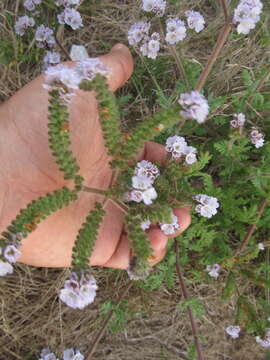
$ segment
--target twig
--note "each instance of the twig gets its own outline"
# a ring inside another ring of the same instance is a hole
[[[225,22],[227,24],[229,21],[228,9],[227,8],[226,0],[220,0],[221,6],[223,10]]]
[[[189,88],[190,86],[182,61],[177,51],[176,50],[175,46],[171,45],[169,47],[172,54],[175,60],[180,74],[182,79],[187,87]]]
[[[89,353],[86,358],[86,360],[92,360],[92,356],[94,353],[97,347],[97,346],[102,338],[109,323],[113,315],[114,311],[112,308],[104,321],[100,330],[94,340],[92,344],[91,349]],[[132,286],[133,285],[132,280],[120,296],[117,302],[119,306],[119,304],[126,295]]]
[[[196,86],[196,91],[201,91],[211,70],[212,70],[213,66],[217,59],[229,35],[232,28],[233,24],[229,23],[227,24],[226,24],[219,36],[216,44],[209,59],[205,68],[201,74]]]
[[[129,209],[130,208],[119,200],[115,199],[110,199],[112,202],[126,214],[128,213]]]
[[[190,306],[188,306],[187,309],[191,325],[191,327],[198,356],[198,360],[204,360],[204,356],[202,352],[202,349],[198,334],[198,331],[196,321],[193,315],[192,310]],[[181,291],[185,300],[188,300],[189,297],[187,291],[181,271],[180,267],[179,256],[179,245],[177,240],[175,238],[174,243],[174,247],[176,258],[176,269],[179,280],[180,286]]]
[[[72,60],[69,54],[65,48],[63,47],[61,43],[58,39],[56,33],[55,35],[55,39],[56,43],[65,55],[66,56],[68,60],[72,61]]]
[[[252,224],[251,224],[248,229],[247,233],[240,245],[234,257],[238,256],[239,254],[247,244],[254,233],[257,227],[256,224]],[[259,222],[258,221],[261,217],[267,205],[268,201],[267,199],[264,199],[260,202],[257,213],[257,218],[256,223]]]

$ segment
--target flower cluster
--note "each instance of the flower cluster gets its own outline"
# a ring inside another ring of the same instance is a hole
[[[252,127],[252,130],[250,134],[250,140],[252,144],[254,144],[256,148],[259,148],[263,146],[264,144],[264,135],[258,131],[259,130],[255,127]]]
[[[75,30],[83,26],[82,19],[81,15],[80,14],[76,9],[68,7],[65,7],[65,8],[61,13],[57,15],[58,21],[61,24],[66,24],[70,26],[71,26],[72,29]]]
[[[84,79],[91,80],[95,77],[97,73],[101,74],[105,76],[110,72],[108,68],[97,58],[90,58],[83,60],[76,63],[75,67],[70,68],[61,64],[54,66],[48,68],[45,73],[45,80],[43,86],[48,89],[55,87],[64,86],[68,87],[70,89],[78,89],[80,82]]]
[[[209,106],[207,101],[205,97],[197,91],[195,90],[194,90],[189,93],[184,93],[180,95],[179,104],[183,107],[183,111],[180,112],[181,115],[189,119],[193,119],[197,121],[198,123],[202,123],[205,122],[209,112]]]
[[[175,234],[180,227],[177,216],[172,213],[171,220],[172,220],[171,223],[167,224],[164,224],[160,223],[160,228],[166,236],[167,235],[171,235]]]
[[[60,57],[61,57],[60,53],[52,51],[47,51],[45,57],[43,59],[43,64],[44,70],[45,70],[52,65],[58,64],[60,61]]]
[[[161,47],[160,34],[157,32],[153,32],[152,35],[149,34],[151,23],[142,21],[139,21],[131,26],[128,31],[128,41],[131,46],[140,45],[139,49],[142,55],[152,59],[156,58]],[[187,30],[185,21],[180,20],[178,17],[169,17],[166,21],[166,32],[165,41],[172,45],[177,43],[185,39]],[[198,12],[190,10],[192,11],[186,11],[187,25],[190,29],[194,29],[196,32],[200,32],[204,27],[205,22],[203,16]],[[159,16],[163,16],[165,11],[166,2],[162,0],[144,0],[142,6],[142,10],[155,12]]]
[[[67,7],[74,5],[79,5],[80,1],[81,0],[56,0],[55,4],[58,6],[62,6]]]
[[[16,34],[21,35],[21,36],[24,35],[27,28],[32,27],[35,25],[35,21],[33,18],[26,15],[19,17],[15,24],[15,30]]]
[[[157,193],[153,185],[153,184],[156,179],[160,174],[157,166],[150,162],[145,160],[141,160],[143,161],[137,163],[134,174],[132,178],[132,190],[125,195],[126,200],[133,201],[138,203],[142,201],[147,205],[151,205],[153,201],[157,198]]]
[[[2,247],[0,247],[0,276],[5,276],[9,274],[13,273],[13,266],[10,264],[16,263],[17,259],[21,256],[21,252],[18,249],[20,245],[17,241],[21,239],[21,233],[19,233],[15,234],[17,235],[11,234],[12,240],[11,242]]]
[[[64,350],[63,355],[63,360],[84,360],[84,356],[81,354],[79,350],[75,350],[71,348],[69,349]],[[40,359],[38,360],[58,360],[53,352],[51,352],[49,348],[48,348],[41,350]]]
[[[147,12],[153,12],[158,16],[163,16],[165,12],[166,5],[166,1],[164,0],[143,0],[142,3],[142,9]]]
[[[222,267],[218,264],[213,264],[215,265],[207,265],[206,270],[207,271],[209,276],[214,277],[215,279],[219,276],[219,272],[221,268]]]
[[[55,44],[55,39],[53,35],[53,30],[46,26],[42,24],[43,25],[38,26],[35,33],[35,38],[37,42],[38,40],[38,44],[37,46],[41,48],[45,47],[46,45],[50,48],[51,47]]]
[[[196,147],[188,146],[186,140],[182,137],[178,136],[174,136],[172,137],[167,138],[166,143],[166,148],[165,146],[166,151],[171,153],[173,158],[175,159],[179,159],[180,157],[185,156],[185,163],[189,165],[190,165],[197,161],[196,155],[197,151]]]
[[[201,194],[194,196],[194,198],[199,204],[195,206],[195,211],[199,213],[204,217],[210,218],[217,213],[217,209],[219,206],[218,199],[214,197],[209,196],[204,194]]]
[[[72,271],[70,279],[65,281],[64,288],[61,289],[59,297],[61,301],[62,301],[68,306],[74,309],[82,309],[94,301],[96,294],[97,286],[94,277],[84,272],[79,275]]]
[[[234,339],[239,338],[239,334],[241,330],[240,326],[235,325],[232,325],[228,326],[225,330],[225,332],[229,335]]]
[[[29,11],[34,11],[36,7],[36,5],[40,5],[41,4],[41,0],[25,0],[23,4],[26,10],[27,9]]]
[[[238,113],[233,115],[234,117],[235,118],[231,121],[230,122],[231,127],[234,128],[240,128],[244,126],[246,119],[244,114],[242,113]]]
[[[267,330],[266,328],[266,333],[264,338],[263,339],[259,336],[256,337],[256,342],[263,347],[268,348],[266,347],[270,347],[270,328],[268,328]]]
[[[261,1],[259,0],[241,0],[234,12],[233,23],[237,25],[237,30],[238,34],[248,34],[251,30],[255,28],[256,24],[260,19],[260,15],[262,11],[263,5]]]

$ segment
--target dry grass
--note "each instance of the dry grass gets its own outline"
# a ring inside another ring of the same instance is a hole
[[[67,275],[65,270],[33,268],[20,265],[12,276],[0,280],[1,315],[0,320],[0,360],[31,359],[31,354],[38,354],[43,347],[49,346],[56,351],[60,351],[64,348],[75,346],[85,353],[89,347],[95,333],[101,322],[98,307],[106,300],[113,299],[126,287],[128,280],[126,274],[122,273],[118,276],[105,270],[95,268],[96,276],[100,289],[96,303],[82,311],[72,311],[58,302],[57,293]],[[134,360],[161,359],[187,359],[187,347],[192,341],[189,322],[185,313],[181,313],[174,308],[179,301],[178,288],[169,291],[164,285],[159,291],[147,292],[134,285],[128,294],[129,308],[132,314],[124,331],[114,335],[107,333],[99,346],[94,358],[110,360],[130,359]],[[230,340],[224,335],[224,327],[231,324],[233,304],[225,305],[219,298],[219,285],[211,284],[189,284],[190,296],[197,296],[203,301],[206,311],[198,326],[205,339],[204,349],[207,360],[259,360],[265,357],[249,335],[245,333],[237,343]],[[66,30],[62,37],[64,46],[68,49],[72,43],[85,45],[91,55],[96,56],[109,50],[112,45],[124,39],[124,33],[130,24],[136,20],[138,8],[132,0],[93,1],[90,7],[84,0],[83,10],[85,27],[76,33]],[[4,39],[12,51],[13,57],[8,64],[0,64],[0,99],[4,101],[25,84],[40,73],[40,63],[33,60],[36,55],[32,43],[25,46],[18,42],[9,20],[17,14],[19,1],[9,0],[2,0],[0,4],[0,39]],[[260,34],[256,31],[244,41],[238,38],[233,38],[225,45],[222,58],[217,64],[208,81],[208,90],[217,96],[239,88],[241,69],[248,68],[254,72],[269,60],[269,50],[260,45]],[[222,24],[222,14],[218,14],[218,1],[196,0],[182,0],[181,12],[194,5],[206,15],[208,29],[194,39],[188,41],[183,53],[190,59],[195,59],[203,66],[206,62]],[[140,90],[142,85],[152,87],[154,86],[148,73],[144,72],[140,84],[135,76],[119,93],[120,95],[131,94],[135,97],[127,105],[133,123],[150,111],[147,104],[144,90]],[[162,72],[162,87],[168,94],[173,86],[172,80],[178,77],[177,70],[172,59],[168,59],[165,51],[162,56],[167,60],[166,77]],[[22,51],[32,54],[32,61],[17,61]],[[264,26],[267,30],[267,17]]]

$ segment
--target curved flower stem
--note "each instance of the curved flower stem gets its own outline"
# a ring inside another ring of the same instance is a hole
[[[100,330],[96,336],[92,344],[91,349],[89,353],[86,358],[86,360],[91,360],[93,359],[92,356],[94,353],[97,347],[97,346],[102,338],[109,323],[114,313],[114,310],[112,309],[107,316],[104,321],[102,325]],[[126,287],[124,291],[119,297],[117,303],[118,306],[120,302],[121,302],[128,292],[132,286],[133,284],[131,281],[130,284]]]
[[[204,86],[208,76],[214,65],[228,37],[233,26],[233,24],[229,23],[227,24],[226,24],[219,36],[215,47],[214,48],[205,68],[201,74],[196,86],[196,91],[201,91],[203,87]]]
[[[190,306],[188,306],[187,309],[191,325],[191,327],[198,356],[198,360],[205,360],[202,350],[201,344],[199,339],[197,326],[196,321],[193,315],[192,310]],[[181,271],[180,267],[179,254],[179,244],[177,240],[175,238],[174,243],[174,247],[176,258],[176,269],[179,280],[180,286],[181,291],[185,300],[188,300],[189,297],[187,291]]]

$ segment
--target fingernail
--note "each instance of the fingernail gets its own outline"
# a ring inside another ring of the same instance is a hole
[[[111,51],[118,50],[122,50],[126,49],[126,46],[120,43],[119,43],[115,45],[114,45],[111,50]]]

